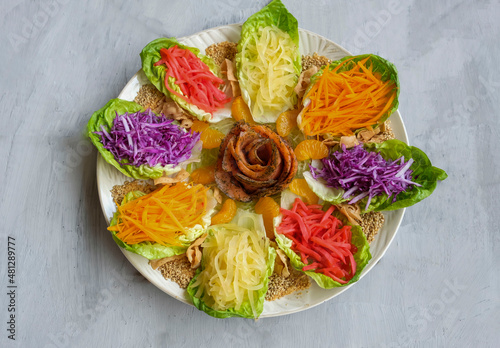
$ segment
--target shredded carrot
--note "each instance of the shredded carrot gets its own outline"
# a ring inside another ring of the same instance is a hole
[[[177,246],[182,244],[177,237],[184,234],[186,229],[202,223],[202,219],[206,212],[207,203],[206,188],[202,185],[188,185],[184,183],[178,183],[172,186],[166,185],[148,194],[117,207],[119,213],[117,225],[108,227],[108,230],[113,231],[120,240],[130,245],[148,241],[168,246]]]
[[[311,136],[327,133],[335,135],[351,135],[357,129],[374,125],[385,115],[392,105],[397,93],[396,84],[390,80],[383,82],[379,73],[373,71],[373,66],[368,57],[354,64],[353,58],[345,60],[331,71],[329,65],[325,68],[322,74],[305,97],[312,101],[305,109],[302,117],[301,128],[305,134]],[[341,72],[338,70],[345,67],[349,68]]]

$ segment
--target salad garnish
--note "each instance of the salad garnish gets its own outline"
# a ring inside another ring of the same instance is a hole
[[[335,188],[341,188],[345,190],[343,198],[348,200],[351,205],[368,196],[368,198],[365,209],[367,209],[373,197],[384,193],[393,198],[392,202],[396,201],[398,194],[412,188],[413,185],[422,186],[413,181],[411,166],[414,161],[411,157],[406,163],[403,155],[396,160],[387,160],[382,157],[380,153],[366,151],[362,145],[359,145],[349,149],[342,145],[342,151],[336,151],[329,157],[322,159],[323,168],[320,169],[310,165],[311,173],[314,179],[322,178],[328,186]]]
[[[166,246],[180,246],[184,244],[177,238],[181,235],[185,235],[187,230],[203,223],[203,218],[207,210],[207,189],[202,185],[196,185],[190,186],[185,183],[178,183],[172,186],[166,185],[151,193],[117,206],[117,223],[107,228],[108,230],[116,233],[116,237],[128,245],[132,245],[144,242],[154,242]]]
[[[335,136],[352,135],[355,130],[375,125],[384,121],[397,106],[398,84],[395,69],[390,63],[375,55],[366,55],[347,58],[330,64],[313,77],[312,82],[304,97],[304,109],[300,116],[301,120],[299,126],[306,135],[313,136],[328,133]]]
[[[206,64],[199,59],[194,53],[187,49],[181,49],[176,45],[169,48],[163,48],[159,51],[161,59],[153,65],[158,66],[165,65],[166,69],[165,80],[165,86],[169,92],[211,114],[218,109],[222,108],[224,104],[230,101],[219,87],[225,84],[223,80],[212,73]],[[169,79],[174,77],[176,86],[177,85],[182,93],[177,92],[169,86]]]
[[[126,113],[122,115],[116,114],[113,123],[113,127],[108,131],[104,125],[101,125],[101,132],[94,132],[101,136],[103,147],[112,153],[119,163],[128,165],[139,166],[145,164],[149,166],[154,167],[159,164],[163,166],[168,165],[176,165],[190,158],[194,147],[200,138],[200,133],[190,133],[176,124],[174,120],[170,119],[163,115],[157,116],[149,109],[146,111],[140,111],[133,113]]]
[[[243,122],[238,122],[231,130],[221,144],[215,171],[215,180],[219,189],[232,199],[243,202],[249,202],[257,198],[277,193],[287,187],[297,172],[297,161],[293,150],[281,137],[266,126],[250,126]]]
[[[339,219],[332,215],[336,207],[332,205],[324,212],[321,205],[307,205],[300,198],[296,198],[291,209],[281,209],[282,221],[276,228],[277,233],[285,236],[292,241],[291,250],[299,255],[302,263],[301,271],[312,271],[323,274],[341,285],[347,284],[355,275],[357,271],[357,264],[354,257],[358,250],[352,241],[352,226],[346,225]]]
[[[203,251],[201,267],[189,285],[187,291],[196,307],[215,317],[222,318],[233,316],[256,318],[261,314],[269,278],[273,271],[275,255],[274,249],[269,246],[269,241],[265,236],[265,230],[260,215],[245,211],[239,211],[234,220],[227,224],[214,225],[208,228],[208,238],[202,243]]]

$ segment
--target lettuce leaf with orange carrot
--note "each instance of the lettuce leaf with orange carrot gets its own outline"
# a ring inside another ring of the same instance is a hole
[[[202,235],[210,222],[211,216],[217,203],[211,192],[199,187],[189,187],[184,183],[179,183],[171,187],[165,186],[147,195],[140,191],[135,191],[128,193],[114,215],[108,228],[117,244],[124,249],[143,256],[150,260],[163,258],[184,253],[192,242]],[[175,190],[177,192],[165,192]]]
[[[349,56],[333,62],[328,66],[324,67],[312,77],[303,99],[304,108],[299,115],[298,120],[299,127],[306,135],[313,136],[321,134],[329,134],[333,136],[351,135],[364,128],[376,127],[384,122],[398,107],[398,98],[400,89],[397,71],[394,65],[381,57],[371,54],[355,56]]]

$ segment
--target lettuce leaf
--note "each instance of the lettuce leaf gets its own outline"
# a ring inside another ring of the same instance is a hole
[[[339,60],[332,62],[329,66],[330,71],[334,69],[345,60],[353,58],[350,62],[341,67],[338,71],[338,73],[351,69],[358,62],[368,57],[370,57],[366,65],[368,68],[372,63],[373,67],[373,72],[381,75],[381,79],[383,82],[390,80],[395,82],[396,96],[388,110],[379,120],[376,124],[372,125],[373,128],[376,128],[387,120],[393,112],[397,110],[399,103],[400,84],[397,70],[394,64],[379,56],[372,54],[363,54],[365,55],[351,56],[347,56]],[[326,67],[322,67],[316,74],[311,77],[310,83],[306,90],[305,95],[309,92],[312,87],[319,79],[322,75]],[[304,98],[303,105],[306,106],[310,103],[310,98]],[[298,118],[298,124],[301,124],[302,111]],[[362,129],[360,129],[354,132],[356,133]]]
[[[343,189],[339,189],[327,186],[324,182],[314,179],[309,171],[303,173],[304,178],[313,192],[320,198],[324,201],[333,204],[339,204],[347,200],[342,197],[345,191]]]
[[[158,66],[153,65],[161,59],[159,51],[163,48],[169,48],[177,45],[179,48],[186,49],[194,53],[202,62],[206,64],[215,75],[219,76],[219,68],[211,58],[200,53],[199,49],[181,44],[174,38],[158,38],[145,46],[140,54],[142,64],[142,68],[149,81],[159,90],[177,103],[181,107],[190,114],[202,121],[217,122],[225,118],[231,117],[230,112],[224,112],[223,109],[219,110],[212,115],[205,111],[177,96],[169,92],[165,85],[166,70],[164,65]],[[175,82],[175,78],[169,77],[168,81],[169,87],[180,94],[183,94],[180,88]]]
[[[352,232],[352,243],[356,246],[358,250],[354,256],[356,263],[356,273],[352,279],[346,284],[342,284],[335,281],[331,278],[323,274],[312,271],[302,271],[302,269],[305,265],[301,260],[300,256],[291,249],[292,245],[292,240],[281,234],[276,231],[276,227],[282,222],[282,216],[276,217],[274,220],[274,231],[277,244],[283,250],[290,260],[291,264],[295,269],[308,275],[321,287],[325,289],[346,286],[355,282],[358,280],[363,270],[372,257],[370,251],[369,244],[361,227],[348,223],[346,218],[341,213],[336,210],[333,215],[340,219],[343,223],[351,226]],[[296,196],[297,195],[285,193],[290,190],[285,190],[282,199],[281,208],[290,209]]]
[[[368,143],[362,144],[367,151],[374,152],[379,152],[384,159],[389,160],[395,160],[403,156],[407,162],[411,157],[414,161],[411,167],[413,181],[421,186],[412,185],[411,189],[407,191],[399,193],[395,201],[386,194],[383,194],[373,197],[367,209],[365,209],[368,197],[363,198],[359,203],[362,213],[374,211],[388,211],[395,210],[411,206],[430,196],[436,187],[438,181],[446,180],[447,176],[445,171],[433,166],[425,153],[421,150],[413,146],[410,146],[399,140],[395,139],[391,139],[381,143]],[[315,194],[325,201],[333,204],[337,204],[348,201],[342,197],[345,191],[326,186],[323,180],[315,180],[309,172],[305,172],[304,177]],[[320,162],[316,162],[312,165],[319,168]]]
[[[433,166],[425,153],[416,147],[408,145],[401,141],[396,139],[392,139],[379,144],[375,143],[368,143],[363,145],[365,149],[372,152],[379,152],[384,159],[389,159],[394,160],[404,156],[406,162],[411,158],[415,161],[410,168],[413,171],[412,176],[413,180],[422,186],[413,185],[412,189],[408,191],[399,193],[395,202],[385,194],[372,198],[371,202],[368,208],[365,212],[374,211],[389,211],[411,206],[430,196],[436,187],[438,181],[442,181],[446,179],[447,175],[445,171]],[[364,208],[368,198],[365,198],[360,201],[360,207]]]
[[[243,229],[252,231],[266,241],[266,247],[268,251],[266,263],[266,270],[262,280],[263,285],[261,289],[254,291],[253,295],[256,299],[255,316],[249,301],[245,301],[239,309],[231,308],[224,310],[217,310],[208,305],[203,299],[204,295],[209,296],[204,293],[199,297],[195,297],[201,285],[195,286],[198,278],[205,268],[205,263],[207,262],[205,252],[203,255],[201,265],[198,269],[194,277],[188,285],[187,291],[194,305],[199,309],[216,318],[240,317],[245,318],[257,318],[263,311],[265,296],[267,292],[269,279],[273,272],[276,253],[275,249],[270,246],[265,234],[265,229],[261,215],[238,209],[237,214],[229,224],[210,226],[207,230],[208,235],[205,243],[209,242],[214,239],[217,233],[234,229],[235,233]]]
[[[242,27],[241,34],[241,38],[238,44],[238,52],[236,56],[236,66],[237,74],[243,99],[252,111],[252,106],[255,102],[251,98],[248,92],[249,86],[252,82],[247,80],[242,72],[243,65],[250,63],[242,53],[242,49],[247,43],[257,39],[259,36],[259,28],[271,26],[276,27],[289,35],[295,47],[289,47],[290,55],[293,61],[293,65],[297,79],[301,72],[301,56],[299,50],[299,44],[298,23],[296,19],[286,8],[280,0],[274,0],[261,10],[249,17]],[[268,112],[260,117],[253,115],[255,121],[261,123],[268,123],[275,122],[279,114]],[[296,101],[296,96],[293,92],[293,105]]]
[[[207,201],[207,212],[203,218],[203,224],[194,226],[193,228],[187,229],[187,234],[180,236],[179,239],[183,245],[181,246],[166,246],[153,242],[143,242],[131,245],[128,244],[122,241],[116,236],[116,232],[110,231],[114,240],[120,247],[124,249],[142,256],[150,260],[159,259],[185,253],[190,244],[205,232],[205,227],[210,224],[211,216],[214,210],[216,203],[215,199],[210,192]],[[134,191],[127,194],[122,202],[122,205],[145,195],[145,193],[138,191]],[[118,222],[120,212],[116,211],[110,223],[110,226],[115,226]]]
[[[117,114],[122,115],[126,113],[133,113],[144,110],[140,105],[134,102],[118,99],[112,99],[102,108],[94,113],[88,123],[87,128],[87,135],[106,161],[125,175],[137,179],[153,179],[161,177],[164,172],[168,175],[175,173],[181,170],[181,165],[176,166],[172,165],[162,166],[159,164],[154,167],[146,165],[142,165],[138,167],[125,164],[120,164],[109,150],[105,149],[101,141],[101,136],[94,133],[102,131],[102,125],[109,131],[113,126],[113,122]]]

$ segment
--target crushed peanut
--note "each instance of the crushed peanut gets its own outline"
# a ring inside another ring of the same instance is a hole
[[[143,108],[148,109],[148,108],[157,113],[161,110],[163,104],[166,98],[167,97],[152,84],[146,84],[141,87],[137,95],[133,101],[142,106]]]
[[[234,60],[235,56],[237,52],[237,43],[225,41],[220,43],[210,45],[205,51],[206,55],[212,58],[218,66],[221,66],[225,59],[227,59],[231,61]]]
[[[360,224],[366,236],[369,243],[371,243],[383,225],[385,221],[384,215],[379,212],[369,212],[361,216],[362,220]]]
[[[180,288],[185,289],[188,285],[191,280],[194,276],[196,271],[195,269],[191,268],[191,264],[187,258],[185,253],[183,256],[185,257],[175,259],[172,261],[168,262],[158,268],[165,279],[168,279],[178,284]]]
[[[310,55],[303,55],[302,58],[302,71],[307,71],[310,67],[315,66],[319,68],[326,65],[331,64],[332,60],[325,57],[319,55],[315,52],[312,56]]]
[[[172,99],[168,98],[154,86],[151,84],[147,84],[140,87],[139,91],[134,101],[146,109],[150,109],[157,114],[163,114],[167,117],[175,120],[179,122],[181,127],[186,128],[191,128],[193,121],[193,117],[185,112]]]
[[[123,199],[127,193],[134,191],[141,191],[147,194],[155,190],[156,186],[152,184],[142,180],[135,180],[133,181],[127,181],[122,185],[116,185],[112,187],[111,194],[114,202],[115,202],[119,205],[122,203]]]
[[[289,276],[285,277],[276,273],[272,274],[269,279],[268,290],[266,294],[265,301],[273,301],[297,291],[303,290],[308,288],[311,286],[311,282],[308,276],[303,273],[296,270],[292,267],[288,265],[290,272]]]

